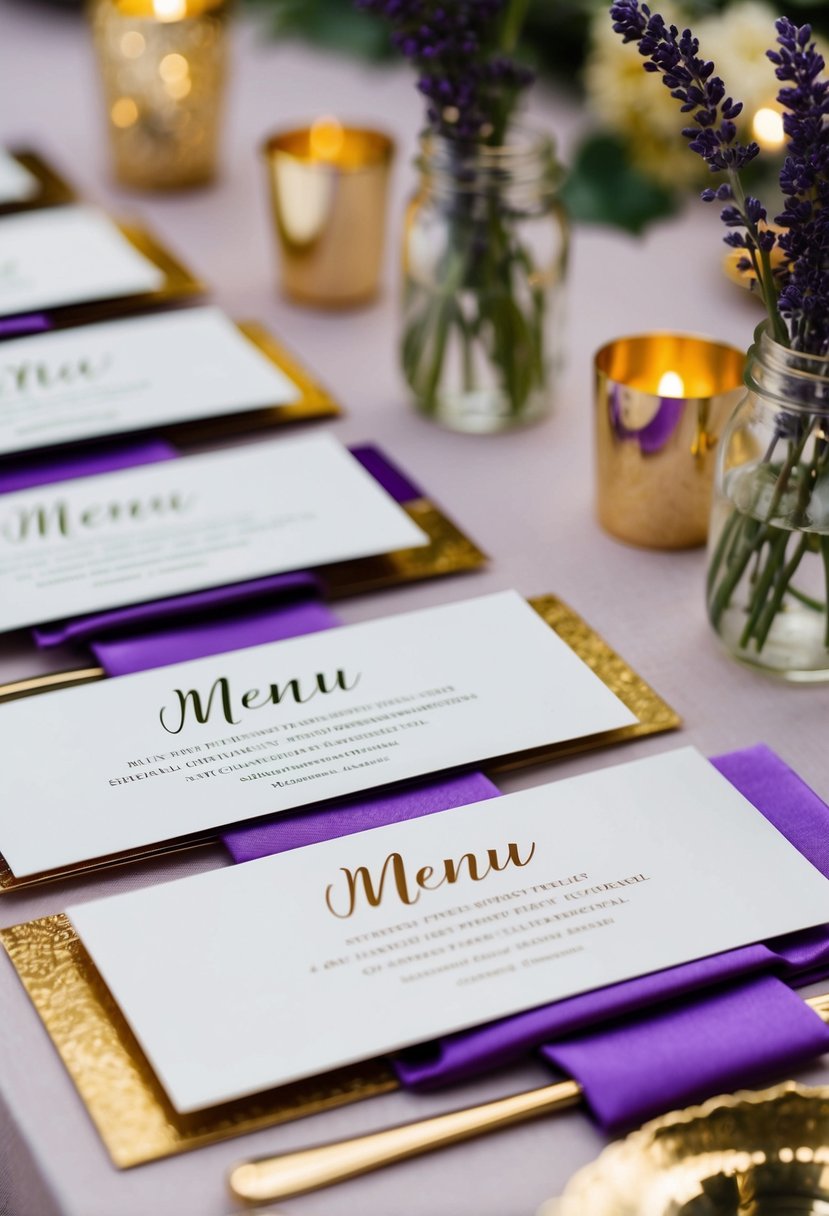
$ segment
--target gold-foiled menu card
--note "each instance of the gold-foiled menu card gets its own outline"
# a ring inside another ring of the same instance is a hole
[[[205,306],[108,321],[5,341],[0,359],[0,456],[144,430],[162,431],[207,423],[224,430],[233,422],[252,424],[331,415],[339,411],[330,397],[259,327],[234,325],[218,308]]]
[[[73,310],[84,317],[105,306],[112,313],[119,305],[150,302],[196,293],[202,288],[187,271],[140,229],[118,227],[104,213],[88,205],[76,204],[30,211],[5,217],[0,224],[0,317],[57,309],[63,318]]]
[[[68,909],[67,914],[177,1110],[189,1113],[600,987],[821,923],[829,916],[829,883],[698,751],[686,748],[478,803]],[[278,966],[261,970],[270,943],[278,943]],[[700,876],[717,892],[716,902],[701,899]],[[202,945],[184,946],[195,922]]]
[[[78,907],[61,916],[7,929],[0,936],[118,1165],[128,1165],[391,1088],[395,1082],[375,1055],[543,1003],[822,922],[826,919],[829,883],[694,749],[683,749],[507,796]],[[718,901],[700,900],[700,873],[718,889]],[[307,1075],[313,1078],[268,1090],[274,1080]],[[279,941],[280,967],[261,966]],[[330,1034],[331,1008],[337,1009],[337,1035]],[[300,920],[302,935],[287,931]],[[317,1075],[333,1063],[339,1071]]]
[[[328,434],[320,433],[170,460],[0,495],[0,632],[292,571],[309,569],[427,545],[428,536],[349,451]]]
[[[485,766],[488,772],[503,771],[592,749],[630,741],[650,734],[674,730],[679,724],[678,714],[577,613],[555,596],[542,596],[529,600],[529,606],[586,670],[592,674],[630,713],[626,725],[576,736],[572,731],[566,730],[563,737],[530,749],[497,754],[486,759]],[[90,857],[78,864],[26,875],[14,872],[0,847],[0,894],[65,876],[136,860],[215,838],[215,832],[208,832],[186,840],[165,840],[155,845],[110,855]],[[100,679],[101,670],[63,673],[61,678],[69,692],[74,680]],[[22,681],[19,689],[11,686],[10,697],[30,696],[35,690],[27,686],[37,681]],[[30,720],[30,731],[40,730],[36,713]],[[57,694],[50,691],[41,703],[50,702]],[[34,747],[34,736],[25,743],[29,751]],[[117,682],[136,678],[121,676]],[[137,776],[136,783],[147,780]],[[6,712],[0,704],[0,716]],[[10,699],[9,708],[17,703]]]
[[[636,717],[514,591],[327,630],[143,672],[1,706],[0,720],[7,756],[0,816],[0,851],[16,877],[25,877],[204,833],[237,823],[440,771],[631,726]],[[48,740],[49,764],[43,764],[43,740]],[[14,812],[25,801],[26,817]]]
[[[18,211],[70,202],[74,196],[72,189],[57,173],[53,168],[36,153],[24,150],[0,148],[0,216]]]

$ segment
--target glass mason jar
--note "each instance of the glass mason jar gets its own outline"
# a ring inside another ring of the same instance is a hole
[[[418,410],[455,430],[480,433],[499,431],[538,420],[551,410],[562,353],[563,291],[568,245],[567,223],[559,195],[562,172],[548,136],[518,129],[504,146],[477,145],[470,151],[430,132],[421,138],[419,187],[407,210],[403,251],[404,291],[401,357],[404,374]]]
[[[747,664],[793,681],[829,680],[829,427],[829,358],[806,355],[780,345],[761,325],[749,353],[746,373],[747,393],[723,434],[718,461],[710,534],[707,597],[710,622],[730,654]]]

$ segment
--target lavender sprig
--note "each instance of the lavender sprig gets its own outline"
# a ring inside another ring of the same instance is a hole
[[[825,123],[829,112],[829,81],[820,78],[826,63],[811,40],[810,26],[797,27],[785,17],[776,22],[778,49],[767,53],[783,86],[777,96],[784,109],[783,124],[788,140],[787,155],[780,174],[780,184],[785,197],[785,207],[775,222],[785,229],[778,242],[785,256],[785,279],[779,298],[780,314],[790,322],[793,348],[822,353],[829,349],[829,175],[829,129]]]
[[[470,143],[481,140],[500,144],[519,93],[531,84],[535,74],[503,52],[513,48],[527,0],[431,0],[355,0],[358,7],[383,17],[390,23],[392,44],[420,71],[417,86],[426,99],[428,123],[442,135],[457,142]]]
[[[736,121],[744,106],[727,95],[724,83],[714,72],[714,64],[699,56],[699,42],[688,28],[681,32],[638,0],[616,0],[610,10],[614,31],[622,35],[624,42],[636,42],[639,53],[646,59],[644,70],[662,75],[662,82],[681,105],[681,113],[691,114],[695,125],[684,128],[681,133],[689,142],[689,148],[704,159],[712,172],[724,172],[728,180],[715,189],[707,188],[702,195],[704,202],[727,201],[730,205],[721,210],[721,218],[729,231],[725,238],[727,245],[746,252],[739,265],[743,269],[752,268],[775,336],[785,343],[788,335],[778,307],[776,279],[771,266],[771,254],[776,242],[775,234],[764,226],[768,214],[759,200],[745,194],[739,173],[760,154],[757,142],[742,143],[739,139]]]

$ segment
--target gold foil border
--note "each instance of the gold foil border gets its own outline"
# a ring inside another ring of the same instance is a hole
[[[115,223],[118,229],[139,253],[161,270],[165,277],[161,286],[154,291],[53,307],[47,306],[38,310],[54,318],[55,325],[60,328],[103,321],[166,304],[171,304],[204,294],[207,288],[183,263],[155,238],[152,233],[140,226],[124,223]]]
[[[504,771],[584,752],[679,728],[682,723],[681,717],[582,617],[563,601],[551,595],[528,598],[528,602],[542,618],[637,718],[636,722],[624,727],[501,758],[483,766],[489,771]]]
[[[27,149],[9,148],[8,153],[33,175],[40,187],[36,195],[29,198],[7,202],[0,205],[0,216],[73,202],[76,198],[75,192],[68,182],[62,178],[54,168],[36,152]]]
[[[591,669],[638,719],[629,726],[485,761],[481,766],[489,773],[508,771],[678,728],[682,719],[627,662],[569,606],[554,595],[529,598],[529,603],[542,618]],[[130,863],[212,842],[215,836],[160,843],[143,850],[96,859],[57,871],[16,878],[0,854],[0,895],[78,874]],[[420,499],[406,505],[415,520],[420,523],[435,509],[425,502],[423,517],[417,514]],[[393,556],[405,563],[410,553],[414,562],[420,549]],[[90,669],[89,680],[102,678],[100,669]],[[50,689],[47,684],[39,689],[29,688],[24,696]],[[455,527],[447,522],[448,536],[453,539]],[[460,551],[472,543],[461,536]],[[5,691],[0,687],[0,703]]]
[[[66,915],[59,914],[0,930],[0,940],[38,1013],[112,1159],[118,1168],[127,1168],[397,1089],[397,1080],[386,1062],[372,1061],[183,1117],[172,1107],[129,1028]]]
[[[342,413],[342,407],[331,394],[294,355],[289,352],[266,328],[256,321],[236,322],[236,327],[269,361],[286,375],[299,390],[300,396],[296,401],[226,415],[222,417],[175,424],[161,429],[172,440],[186,443],[218,438],[251,430],[313,419],[336,417]]]

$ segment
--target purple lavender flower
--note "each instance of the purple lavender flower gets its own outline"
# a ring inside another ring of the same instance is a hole
[[[636,41],[640,53],[646,60],[645,71],[662,74],[662,83],[670,89],[672,97],[681,102],[681,113],[691,113],[696,126],[686,128],[681,132],[689,141],[690,148],[704,158],[712,171],[741,169],[759,154],[757,143],[743,145],[738,141],[735,120],[742,111],[742,104],[727,97],[723,81],[713,74],[715,65],[699,57],[699,43],[688,28],[681,33],[675,25],[668,26],[659,14],[652,14],[648,5],[637,0],[617,0],[610,9],[614,30],[622,35],[624,42]]]
[[[730,203],[721,211],[721,217],[728,230],[725,240],[730,247],[746,251],[739,264],[741,269],[754,271],[756,283],[765,303],[774,336],[785,342],[788,335],[778,307],[778,285],[771,267],[770,255],[777,240],[776,234],[765,226],[766,210],[759,200],[745,194],[739,174],[760,153],[756,142],[744,144],[739,141],[736,120],[744,107],[727,95],[724,83],[715,73],[714,64],[699,56],[699,43],[688,28],[681,33],[639,0],[615,0],[610,9],[614,29],[627,42],[636,42],[646,70],[661,75],[663,83],[680,104],[681,112],[692,116],[694,124],[682,131],[691,149],[704,159],[712,171],[726,173],[727,181],[702,193],[705,202],[717,200]],[[781,69],[789,73],[791,65],[781,59]]]
[[[793,347],[821,354],[829,349],[829,133],[825,122],[829,114],[829,81],[821,78],[825,63],[812,40],[809,25],[798,27],[783,17],[776,24],[778,49],[767,52],[782,86],[777,97],[784,110],[783,124],[788,140],[787,155],[780,174],[780,184],[785,197],[785,207],[775,221],[785,230],[778,242],[785,255],[785,267],[778,305],[782,316],[789,322]]]
[[[491,139],[502,140],[507,120],[518,94],[532,82],[534,73],[500,52],[497,45],[500,21],[506,0],[355,0],[358,7],[383,17],[390,23],[392,44],[419,69],[418,88],[426,99],[428,123],[443,135],[460,142]]]

